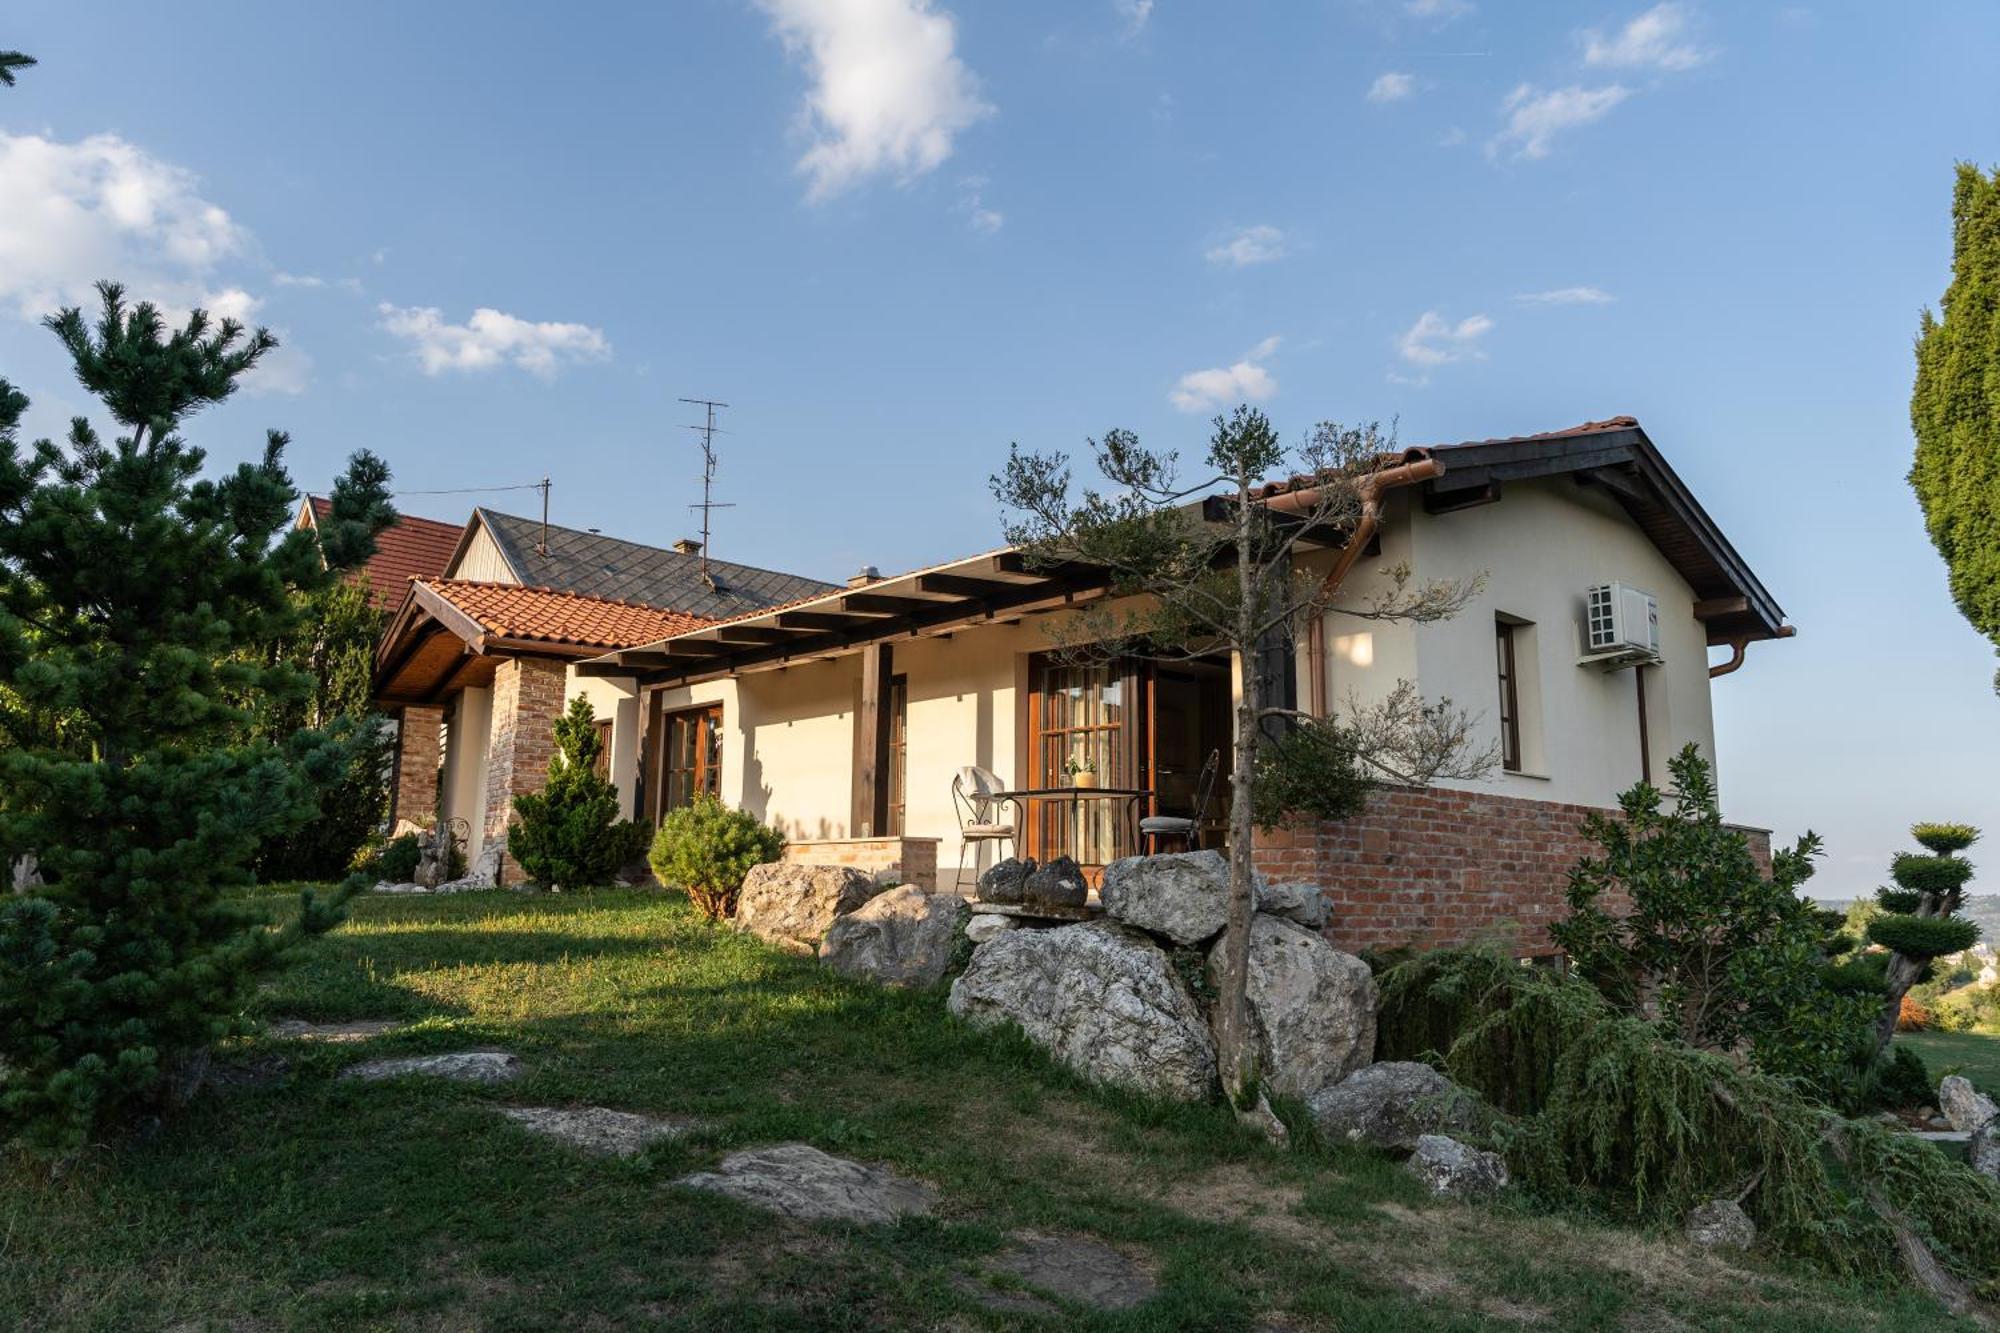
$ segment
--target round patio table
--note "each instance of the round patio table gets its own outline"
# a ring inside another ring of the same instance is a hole
[[[1067,804],[1073,814],[1081,810],[1083,802],[1094,800],[1125,801],[1124,831],[1130,836],[1126,854],[1135,854],[1140,851],[1139,822],[1142,806],[1154,795],[1150,789],[1107,787],[1082,787],[1066,786],[1010,790],[993,793],[993,800],[1013,802],[1015,812],[1016,833],[1015,844],[1017,851],[1025,848],[1023,820],[1029,804],[1040,803],[1056,806]]]

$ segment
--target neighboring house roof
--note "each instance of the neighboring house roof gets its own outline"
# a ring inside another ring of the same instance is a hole
[[[377,537],[375,554],[360,569],[370,582],[372,603],[380,610],[394,610],[403,600],[411,577],[438,577],[446,571],[464,533],[465,526],[405,514]],[[311,495],[302,507],[300,525],[315,528],[331,511],[330,499]]]
[[[501,658],[522,656],[580,658],[669,637],[711,623],[703,618],[632,602],[509,583],[430,578],[410,580],[404,598],[381,641],[376,654],[376,693],[385,703],[425,703],[454,689],[487,684]]]
[[[796,575],[710,558],[705,569],[699,554],[659,548],[617,538],[541,522],[480,507],[476,509],[452,558],[454,564],[480,526],[487,531],[512,573],[522,584],[636,602],[711,618],[732,616],[827,591],[836,585]]]
[[[1081,567],[1031,570],[1017,552],[1003,549],[851,588],[833,588],[784,606],[762,608],[632,649],[614,651],[579,668],[586,674],[686,681],[724,676],[745,668],[807,661],[902,635],[941,632],[956,624],[1006,617],[1087,599],[1105,587],[1104,573]],[[1500,499],[1503,483],[1567,475],[1613,497],[1690,585],[1712,646],[1789,635],[1782,610],[1630,416],[1622,416],[1541,434],[1408,450],[1396,460],[1428,457],[1442,465],[1442,473],[1418,487],[1420,502],[1434,514]],[[1300,476],[1258,488],[1263,500],[1315,482]]]

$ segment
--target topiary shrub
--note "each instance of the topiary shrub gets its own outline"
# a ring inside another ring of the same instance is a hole
[[[1923,853],[1904,852],[1894,857],[1890,871],[1896,887],[1878,890],[1877,900],[1881,910],[1867,922],[1867,939],[1889,951],[1883,963],[1882,1005],[1876,1021],[1875,1040],[1878,1057],[1885,1058],[1899,1022],[1906,993],[1932,976],[1932,960],[1967,949],[1979,938],[1977,925],[1958,916],[1974,866],[1956,854],[1975,843],[1980,832],[1970,825],[1931,822],[1912,825],[1911,836],[1928,850]]]
[[[1872,921],[1867,932],[1870,941],[1892,951],[1928,960],[1969,949],[1978,940],[1980,932],[1976,923],[1961,918],[1908,916],[1895,914],[1885,914]]]
[[[373,870],[380,880],[396,883],[406,883],[412,881],[421,855],[420,836],[412,832],[393,838],[385,844],[374,859]]]
[[[542,792],[515,796],[513,804],[519,820],[509,832],[507,849],[531,881],[541,887],[565,886],[573,889],[610,883],[620,869],[638,857],[645,845],[644,826],[619,819],[617,790],[595,771],[601,752],[594,711],[587,698],[579,695],[570,702],[567,713],[554,724],[555,753],[551,758],[547,782]]]
[[[662,884],[684,890],[695,907],[712,920],[733,915],[741,885],[752,867],[779,859],[785,844],[783,836],[748,813],[727,807],[710,794],[700,794],[688,805],[667,813],[654,837],[648,859],[653,872]]]

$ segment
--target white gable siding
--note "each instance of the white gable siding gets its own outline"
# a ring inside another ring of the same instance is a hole
[[[452,567],[446,570],[444,576],[448,578],[515,584],[519,582],[507,564],[498,547],[483,523],[476,527],[464,550]]]

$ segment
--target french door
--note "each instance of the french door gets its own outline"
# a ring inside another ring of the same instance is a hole
[[[699,793],[719,797],[721,782],[722,711],[719,705],[664,714],[658,732],[657,772],[660,776],[650,799],[650,815],[656,823],[666,812],[688,806]]]
[[[1042,788],[1071,787],[1078,772],[1094,774],[1097,788],[1145,789],[1149,784],[1149,683],[1142,663],[1130,660],[1078,665],[1045,654],[1032,661],[1033,688],[1030,701],[1031,785]],[[1129,803],[1114,799],[1084,799],[1054,803],[1030,802],[1028,840],[1034,856],[1068,855],[1085,865],[1101,865],[1137,849],[1125,846],[1121,833],[1130,823]]]

